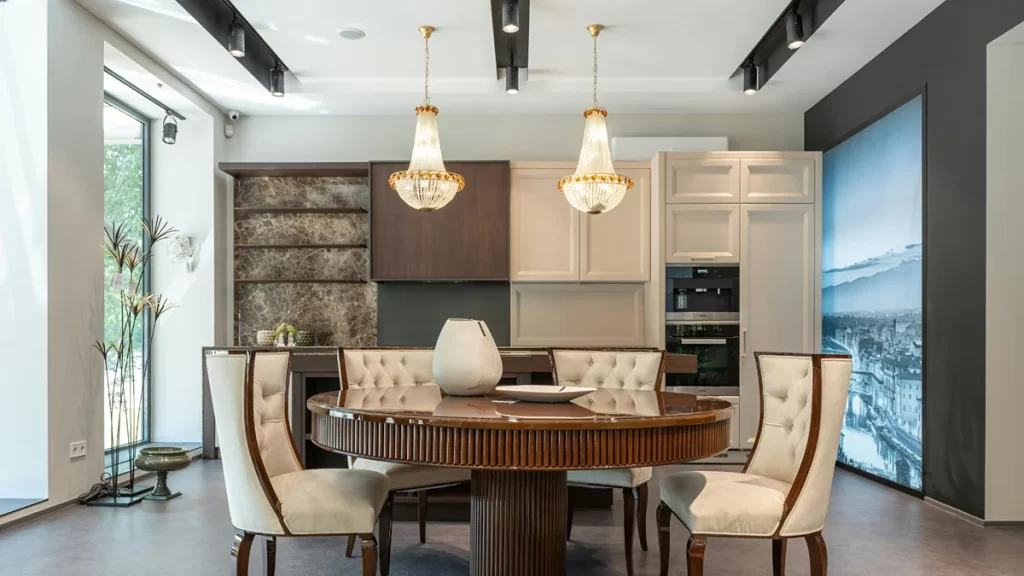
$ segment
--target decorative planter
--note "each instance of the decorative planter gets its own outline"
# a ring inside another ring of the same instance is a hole
[[[258,330],[256,336],[256,342],[257,346],[265,347],[269,347],[274,345],[274,338],[272,330]]]
[[[295,346],[313,346],[315,342],[314,336],[312,332],[308,331],[301,330],[297,332],[294,340]]]
[[[481,396],[491,391],[500,380],[502,372],[502,361],[497,347],[485,322],[478,320],[453,318],[447,320],[436,342],[433,361],[433,369],[434,379],[445,393],[457,396]]]
[[[180,496],[180,492],[171,493],[167,485],[167,472],[180,470],[186,468],[191,462],[187,449],[179,447],[146,447],[141,449],[135,460],[135,466],[141,470],[157,472],[157,484],[153,492],[146,496],[144,499],[165,501]]]

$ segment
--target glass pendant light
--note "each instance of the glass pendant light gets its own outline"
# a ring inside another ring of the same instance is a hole
[[[574,208],[589,214],[598,214],[606,212],[617,206],[634,184],[630,178],[615,174],[611,159],[606,122],[607,110],[599,107],[597,96],[597,36],[604,27],[598,23],[587,27],[594,40],[593,59],[593,106],[584,112],[585,128],[582,147],[577,169],[573,175],[562,178],[558,183],[558,188]]]
[[[465,185],[464,178],[460,175],[446,171],[443,163],[436,120],[438,109],[430,104],[429,93],[429,39],[435,28],[422,25],[419,29],[425,41],[425,67],[424,102],[422,106],[416,107],[417,119],[413,152],[408,170],[394,173],[389,177],[389,183],[405,203],[418,210],[431,211],[439,209],[448,204]]]

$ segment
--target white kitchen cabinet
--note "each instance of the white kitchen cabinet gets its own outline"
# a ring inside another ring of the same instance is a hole
[[[651,213],[650,196],[650,169],[618,169],[617,172],[633,179],[634,185],[619,205],[606,213],[594,215],[580,213],[580,280],[584,282],[646,282],[650,280],[650,219]],[[566,201],[555,191],[561,201]]]
[[[761,398],[754,356],[754,352],[813,352],[815,315],[814,246],[814,206],[809,204],[753,205],[741,206],[740,275],[740,338],[740,440],[743,448],[751,447],[757,432]]]
[[[665,208],[665,263],[738,263],[740,259],[740,204],[668,204]]]
[[[644,285],[639,283],[629,284],[511,284],[511,300],[510,345],[515,346],[536,346],[587,347],[618,346],[627,347],[642,346],[644,342]]]
[[[666,202],[670,204],[681,203],[734,203],[740,201],[740,160],[736,158],[720,158],[707,155],[677,155],[669,154],[665,162],[665,178]]]
[[[557,188],[557,181],[568,173],[562,168],[538,167],[516,167],[511,168],[510,211],[510,280],[515,281],[530,282],[534,281],[577,282],[580,278],[580,253],[579,249],[580,229],[580,213],[571,206]]]
[[[511,168],[510,253],[510,279],[514,282],[646,282],[650,280],[650,240],[651,236],[650,171],[648,163],[622,163],[617,172],[630,176],[636,183],[618,206],[610,211],[599,215],[584,214],[574,209],[557,189],[557,180],[575,171],[575,163],[513,163]]]
[[[816,155],[805,153],[799,155],[792,153],[783,157],[767,158],[745,158],[740,161],[740,203],[800,203],[813,204],[815,200],[815,191],[817,183],[816,164]]]

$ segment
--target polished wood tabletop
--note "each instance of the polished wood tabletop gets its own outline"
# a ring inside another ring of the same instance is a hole
[[[344,390],[315,395],[306,402],[312,416],[311,440],[323,449],[358,457],[412,464],[468,468],[472,470],[470,572],[475,576],[564,575],[567,501],[566,470],[625,468],[671,464],[709,457],[729,448],[731,406],[728,402],[682,394],[642,390],[600,389],[566,403],[535,403],[518,401],[500,393],[479,397],[446,396],[437,386],[426,386]]]

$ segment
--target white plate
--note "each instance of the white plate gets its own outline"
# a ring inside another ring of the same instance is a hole
[[[522,401],[535,402],[567,402],[595,391],[597,388],[587,387],[561,386],[549,385],[513,385],[511,386],[498,386],[495,390]]]

